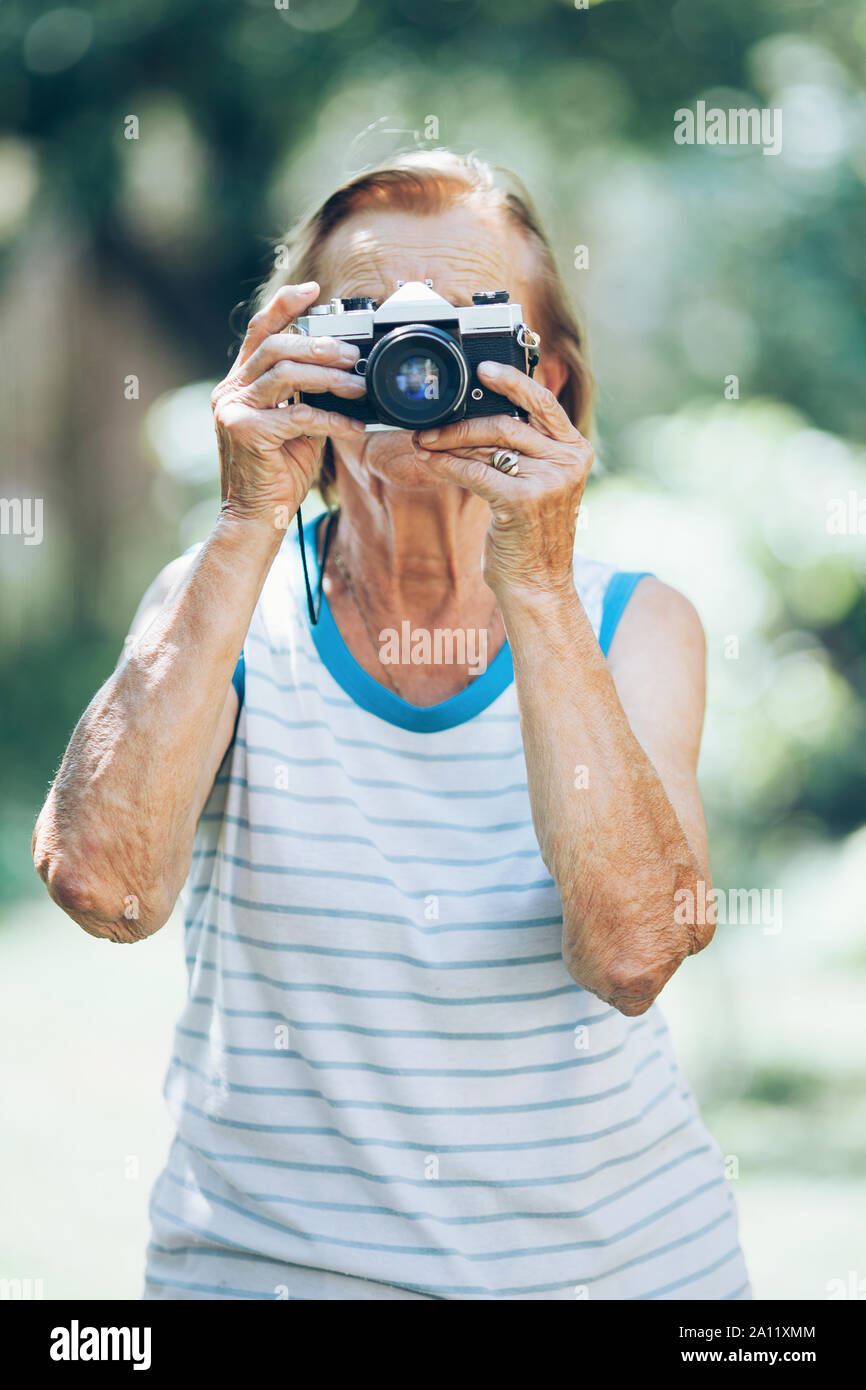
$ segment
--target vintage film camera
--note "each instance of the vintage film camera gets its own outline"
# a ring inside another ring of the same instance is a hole
[[[353,370],[366,379],[366,397],[351,401],[329,393],[299,393],[296,399],[364,421],[368,429],[421,430],[466,418],[504,414],[526,419],[526,413],[503,396],[487,389],[478,379],[476,367],[484,359],[509,364],[531,375],[538,361],[539,337],[525,325],[520,305],[511,303],[505,289],[473,293],[471,306],[455,307],[436,293],[431,281],[399,283],[397,291],[380,304],[366,296],[343,298],[312,307],[296,321],[296,331],[312,335],[326,335],[357,344],[361,355]]]

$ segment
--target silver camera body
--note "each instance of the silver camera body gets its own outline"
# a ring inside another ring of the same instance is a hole
[[[396,292],[379,304],[367,295],[333,300],[313,307],[296,321],[296,330],[311,336],[331,336],[357,345],[361,355],[353,370],[365,378],[367,393],[361,400],[348,400],[329,393],[299,394],[298,400],[363,421],[368,429],[420,430],[469,417],[506,414],[526,419],[526,412],[498,393],[490,391],[477,377],[477,365],[486,359],[511,365],[531,376],[538,360],[539,337],[524,323],[521,305],[510,303],[507,290],[475,292],[472,305],[456,307],[435,292],[431,281],[399,283]]]

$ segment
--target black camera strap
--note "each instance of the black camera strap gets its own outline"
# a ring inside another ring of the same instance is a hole
[[[310,622],[314,626],[318,624],[321,607],[325,568],[334,525],[339,514],[337,509],[330,511],[327,521],[317,584],[315,604],[310,581],[305,547],[304,528],[300,505],[296,515],[300,548]]]

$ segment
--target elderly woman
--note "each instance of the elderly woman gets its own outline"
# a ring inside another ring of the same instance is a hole
[[[708,880],[706,833],[695,775],[703,712],[704,634],[689,602],[657,580],[574,556],[576,518],[593,456],[585,437],[589,377],[550,249],[524,196],[503,190],[486,166],[442,152],[405,157],[344,184],[295,234],[292,265],[267,286],[232,369],[213,394],[224,504],[207,542],[168,566],[142,601],[123,660],[79,722],[34,833],[35,862],[54,899],[92,936],[137,941],[164,926],[185,883],[188,991],[165,1089],[178,1134],[154,1191],[146,1298],[741,1299],[751,1297],[720,1154],[677,1067],[656,996],[684,959],[708,943],[688,906]],[[453,306],[470,305],[474,291],[506,287],[542,340],[537,372],[482,361],[476,379],[515,412],[464,419],[430,431],[374,430],[309,398],[363,399],[357,345],[290,331],[299,315],[332,296],[390,297],[400,281],[428,282]],[[484,660],[384,659],[384,633],[413,633],[475,635]],[[304,531],[319,613],[308,603],[299,538],[286,528],[315,483],[333,507]]]

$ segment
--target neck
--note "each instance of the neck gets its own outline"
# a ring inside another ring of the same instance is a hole
[[[373,617],[405,617],[421,626],[430,624],[443,615],[468,621],[477,618],[483,609],[485,626],[495,602],[481,575],[481,553],[490,515],[485,502],[465,490],[452,487],[413,490],[391,488],[374,479],[361,488],[345,469],[338,474],[341,507],[335,542],[353,579],[362,590]]]
[[[373,477],[360,486],[338,462],[337,477],[341,506],[325,577],[325,589],[334,619],[351,654],[368,673],[411,703],[425,707],[451,697],[480,674],[478,654],[488,665],[501,647],[506,635],[493,594],[484,582],[481,570],[482,547],[490,518],[486,504],[464,490],[451,487],[424,490],[392,487]],[[465,657],[436,656],[419,663],[401,649],[398,664],[382,665],[383,633],[425,631],[433,638],[444,633],[465,634]]]

